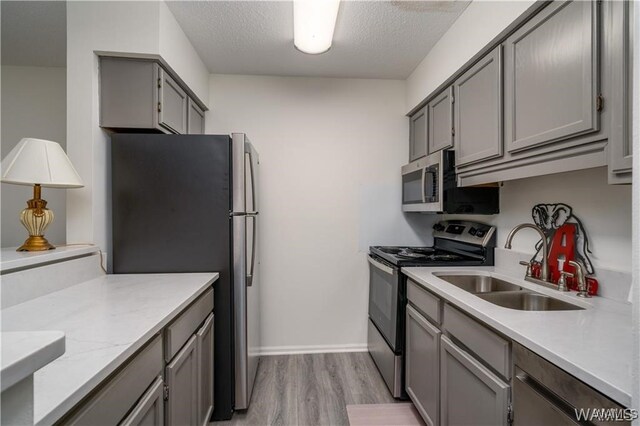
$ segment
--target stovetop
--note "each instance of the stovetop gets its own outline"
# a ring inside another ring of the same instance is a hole
[[[449,252],[432,247],[405,247],[401,246],[397,247],[387,246],[373,246],[369,248],[372,254],[381,258],[397,266],[449,266],[480,265],[481,261],[473,257]]]

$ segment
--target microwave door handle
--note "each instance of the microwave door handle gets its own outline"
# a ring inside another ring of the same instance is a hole
[[[423,168],[422,171],[421,187],[422,199],[422,203],[426,203],[426,168]]]

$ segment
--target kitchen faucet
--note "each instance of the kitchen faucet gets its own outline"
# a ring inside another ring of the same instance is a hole
[[[526,228],[530,228],[536,230],[540,235],[542,242],[542,255],[541,276],[541,280],[546,283],[550,283],[549,276],[548,253],[548,245],[547,238],[543,231],[537,226],[533,224],[528,223],[524,223],[516,226],[510,232],[507,237],[505,245],[505,249],[511,249],[512,240],[515,234],[522,229]],[[530,271],[530,266],[527,270]],[[529,273],[527,273],[528,277],[529,278]]]

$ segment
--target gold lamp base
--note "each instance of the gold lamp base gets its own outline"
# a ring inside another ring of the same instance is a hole
[[[28,207],[23,210],[20,215],[21,224],[29,231],[29,236],[22,246],[20,246],[16,251],[42,251],[54,249],[56,248],[48,242],[44,235],[44,230],[54,221],[54,215],[52,211],[46,208],[47,202],[41,198],[41,187],[37,183],[34,187],[34,197],[27,202]]]

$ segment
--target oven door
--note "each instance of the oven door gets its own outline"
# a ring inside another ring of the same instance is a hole
[[[401,348],[397,348],[399,285],[399,268],[382,261],[369,255],[370,273],[369,302],[369,317],[394,352]]]
[[[443,201],[442,191],[443,175],[443,152],[441,151],[424,158],[417,160],[402,167],[402,210],[406,212],[438,212],[442,211]]]

